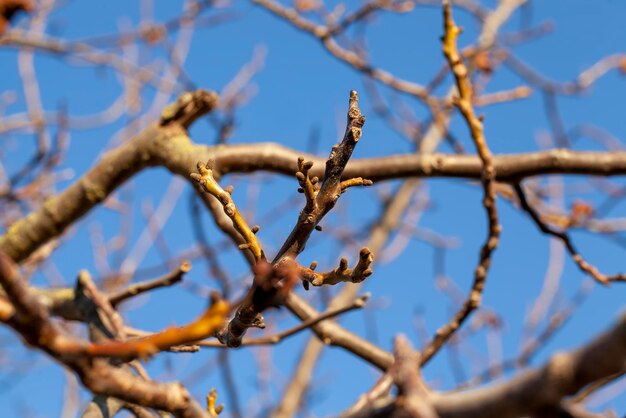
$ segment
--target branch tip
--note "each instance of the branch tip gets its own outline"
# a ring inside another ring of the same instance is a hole
[[[192,264],[191,261],[185,259],[185,260],[182,261],[179,266],[178,269],[181,273],[185,273],[189,272],[192,268]]]
[[[210,417],[214,418],[218,417],[221,412],[222,412],[224,408],[224,404],[216,405],[217,399],[217,392],[215,388],[212,388],[206,397],[207,405],[207,411]]]

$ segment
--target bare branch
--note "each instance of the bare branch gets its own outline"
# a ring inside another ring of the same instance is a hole
[[[223,206],[224,213],[230,218],[235,228],[245,240],[244,244],[239,245],[240,250],[245,250],[249,249],[252,253],[257,263],[265,259],[261,246],[255,234],[240,214],[231,197],[232,190],[229,189],[225,190],[219,185],[213,176],[213,171],[210,160],[206,165],[198,163],[198,173],[191,173],[191,177],[207,192],[219,200]]]
[[[216,405],[217,399],[217,392],[213,387],[210,391],[206,398],[207,402],[207,410],[211,418],[217,418],[224,408],[224,405]]]
[[[348,269],[348,263],[346,258],[342,258],[338,267],[332,271],[320,273],[315,272],[313,268],[305,268],[300,265],[300,274],[303,280],[310,282],[313,286],[332,285],[344,282],[353,283],[359,283],[372,274],[370,266],[373,261],[373,256],[368,248],[363,248],[360,252],[358,264],[352,269]]]
[[[462,306],[447,324],[438,329],[433,340],[425,349],[421,360],[423,364],[427,363],[432,357],[464,322],[474,310],[480,306],[493,251],[497,248],[501,231],[496,204],[496,173],[491,152],[488,147],[484,134],[482,121],[475,113],[472,103],[474,92],[467,70],[457,48],[457,38],[460,33],[460,28],[453,22],[450,1],[444,0],[443,7],[444,21],[443,52],[454,75],[459,96],[456,104],[466,121],[483,166],[481,178],[484,195],[483,203],[487,216],[488,225],[487,238],[480,251],[479,263],[475,270],[473,283],[469,294]]]
[[[241,346],[274,345],[302,331],[310,328],[325,320],[338,316],[353,310],[360,309],[364,306],[370,294],[365,294],[347,305],[337,309],[327,311],[315,317],[304,321],[294,327],[274,335],[256,338],[249,338],[242,341]],[[218,344],[213,341],[204,340],[197,343],[199,347],[224,348],[224,345]]]
[[[262,260],[254,266],[255,275],[252,287],[238,308],[234,318],[225,329],[217,334],[220,341],[232,347],[239,347],[247,328],[263,323],[261,312],[268,307],[283,303],[300,272],[300,267],[295,260],[304,249],[312,232],[327,213],[332,209],[342,193],[341,184],[342,174],[362,133],[362,127],[365,121],[358,106],[358,95],[356,91],[350,91],[346,130],[342,142],[334,146],[326,163],[324,178],[317,194],[313,186],[314,182],[307,178],[312,165],[301,157],[298,158],[298,180],[307,196],[307,202],[290,234],[270,264]],[[363,262],[357,266],[355,278],[360,279],[372,273],[367,267],[371,261],[365,267]],[[219,197],[224,205],[228,204],[223,193],[210,192]],[[347,268],[340,267],[333,277],[340,277]],[[361,258],[368,260],[372,257],[369,252]],[[352,276],[352,272],[344,274]]]
[[[608,276],[599,271],[598,269],[586,261],[579,253],[573,244],[571,239],[566,232],[555,230],[542,221],[541,217],[538,212],[531,207],[524,192],[521,184],[518,183],[514,185],[514,189],[520,202],[522,209],[528,213],[533,221],[543,233],[556,237],[562,242],[574,261],[581,271],[588,274],[600,284],[607,285],[611,282],[621,282],[626,281],[626,275],[619,274]]]
[[[173,285],[181,281],[183,277],[191,268],[191,264],[188,260],[184,260],[177,268],[163,276],[152,280],[134,284],[113,294],[108,295],[109,302],[114,306],[118,305],[128,299],[152,290]]]
[[[85,386],[96,394],[114,397],[125,401],[175,413],[176,416],[197,417],[206,417],[205,413],[180,384],[167,384],[146,381],[135,376],[126,370],[113,367],[104,360],[89,359],[80,354],[68,355],[77,348],[86,346],[85,342],[76,339],[68,335],[50,320],[45,306],[41,304],[37,295],[25,286],[25,281],[19,276],[16,266],[6,254],[0,252],[0,283],[10,298],[15,309],[15,313],[6,323],[21,334],[28,343],[43,350],[58,361],[75,371]]]
[[[623,371],[626,358],[626,317],[622,317],[614,327],[577,351],[555,354],[543,367],[524,371],[512,378],[503,382],[479,389],[445,394],[434,394],[434,405],[441,418],[454,417],[484,417],[494,414],[503,418],[526,416],[531,416],[549,406],[557,406],[568,396],[575,394],[589,384]]]

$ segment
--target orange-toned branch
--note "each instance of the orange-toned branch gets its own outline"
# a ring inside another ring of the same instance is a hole
[[[231,197],[231,189],[224,190],[218,183],[213,176],[212,163],[208,161],[206,164],[198,163],[198,173],[191,173],[191,177],[207,192],[219,200],[223,206],[224,212],[231,220],[233,225],[245,240],[245,243],[238,247],[243,250],[249,249],[257,262],[265,259],[262,248],[252,228],[250,228],[235,205]]]
[[[160,351],[168,350],[172,347],[188,344],[209,337],[221,328],[230,310],[229,304],[217,296],[209,307],[201,316],[191,323],[181,327],[171,328],[144,338],[121,342],[116,341],[102,344],[90,344],[85,349],[85,354],[95,357],[114,357],[126,359],[139,358],[146,358]]]
[[[213,387],[209,393],[206,398],[207,404],[207,410],[211,418],[217,418],[224,408],[224,404],[216,405],[217,401],[217,392]]]
[[[56,360],[74,371],[85,386],[95,394],[114,397],[128,402],[174,413],[180,416],[193,417],[206,417],[206,411],[192,398],[184,387],[178,383],[168,384],[145,380],[131,373],[124,368],[117,368],[107,360],[88,358],[82,349],[89,344],[71,335],[52,321],[48,310],[37,293],[27,286],[24,278],[20,277],[17,266],[6,253],[0,252],[0,284],[4,289],[14,308],[14,313],[5,322],[23,337],[31,345],[41,349]]]
[[[302,322],[298,325],[276,334],[254,338],[247,338],[242,341],[241,346],[275,345],[284,340],[305,330],[315,326],[321,322],[338,316],[351,311],[363,308],[371,295],[367,293],[358,297],[348,304],[339,308],[330,310]],[[194,345],[190,345],[175,347],[175,350],[169,350],[178,352],[197,351],[201,348],[226,348],[225,344],[212,340],[203,340]],[[126,327],[127,334],[137,336],[146,336],[151,334],[144,331]]]
[[[443,6],[444,24],[444,34],[442,39],[444,55],[454,75],[458,94],[455,104],[465,119],[482,164],[482,171],[481,180],[484,194],[483,205],[487,214],[488,228],[488,236],[480,251],[479,262],[475,270],[473,284],[467,299],[451,320],[445,325],[438,329],[433,339],[424,350],[421,360],[422,364],[428,362],[432,357],[448,340],[470,315],[481,303],[482,295],[491,261],[491,256],[498,244],[501,230],[496,205],[496,174],[492,155],[488,147],[484,133],[482,119],[477,116],[473,107],[474,92],[467,68],[464,63],[457,46],[457,38],[461,31],[452,18],[452,12],[449,0],[444,0]]]

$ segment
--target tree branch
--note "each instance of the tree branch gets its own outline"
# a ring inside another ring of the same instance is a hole
[[[577,250],[568,234],[563,231],[558,231],[553,229],[542,221],[540,214],[530,206],[523,189],[521,183],[515,183],[514,189],[523,210],[528,213],[535,224],[544,233],[559,239],[561,241],[580,270],[589,275],[600,284],[607,285],[611,282],[621,282],[626,281],[626,275],[622,274],[610,275],[606,275],[598,270],[596,267],[587,262]]]
[[[472,138],[483,166],[481,177],[484,197],[483,204],[487,217],[488,230],[486,240],[480,250],[479,261],[474,273],[473,283],[467,298],[461,307],[447,324],[438,329],[433,339],[424,350],[421,360],[422,365],[428,362],[436,353],[462,325],[472,312],[480,306],[489,268],[491,263],[491,257],[498,245],[501,231],[496,204],[496,173],[491,152],[485,138],[482,120],[476,114],[472,105],[474,93],[468,71],[457,48],[457,38],[461,31],[456,25],[452,18],[452,9],[449,0],[444,0],[443,5],[444,24],[443,51],[454,76],[459,96],[455,99],[455,103],[466,121]]]
[[[15,309],[15,314],[5,322],[19,333],[31,346],[40,348],[56,360],[76,372],[83,384],[95,394],[117,398],[132,403],[171,412],[180,417],[207,417],[206,413],[190,396],[184,387],[178,383],[166,384],[145,380],[134,375],[123,368],[116,368],[103,359],[91,359],[76,352],[76,348],[86,347],[87,343],[68,334],[50,320],[49,314],[36,293],[27,287],[26,282],[18,273],[17,267],[7,255],[0,252],[0,284],[5,290]]]

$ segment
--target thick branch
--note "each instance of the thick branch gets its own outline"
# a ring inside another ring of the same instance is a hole
[[[553,414],[558,411],[572,411],[572,406],[567,398],[593,383],[626,371],[626,315],[612,329],[576,351],[556,354],[542,367],[524,371],[506,381],[477,389],[459,392],[429,393],[428,399],[439,418],[478,418],[489,417],[508,418],[562,416]],[[400,398],[377,398],[374,403],[360,402],[357,414],[348,416],[371,417],[393,416],[402,405],[397,404]],[[592,414],[582,414],[578,413],[572,416],[597,416]]]
[[[389,368],[393,362],[393,358],[392,354],[371,343],[371,342],[349,331],[332,321],[326,320],[311,327],[316,335],[324,344],[343,348],[353,354],[368,362],[381,370],[385,370]],[[285,300],[285,306],[293,313],[300,318],[315,318],[321,314],[295,293],[290,293]]]
[[[134,375],[124,368],[116,368],[103,359],[90,359],[75,353],[73,349],[84,347],[87,343],[68,334],[50,320],[50,315],[37,294],[26,286],[26,282],[18,273],[17,267],[6,254],[0,252],[0,284],[5,290],[15,309],[15,313],[6,322],[24,338],[30,345],[42,349],[57,361],[74,370],[85,386],[95,394],[117,398],[131,403],[171,412],[180,417],[206,417],[206,413],[190,396],[186,389],[179,384],[166,384],[145,380]]]
[[[19,263],[48,241],[61,235],[67,227],[101,202],[125,181],[145,168],[151,166],[162,166],[174,173],[187,178],[194,169],[197,161],[213,159],[220,174],[269,171],[292,176],[297,169],[296,162],[301,152],[273,143],[212,147],[192,144],[184,131],[169,127],[165,129],[153,125],[136,137],[119,147],[105,154],[101,161],[75,183],[25,218],[13,224],[0,239],[0,248]],[[550,174],[571,174],[609,176],[626,174],[626,152],[579,152],[562,149],[556,149],[551,151],[493,156],[493,163],[497,181],[515,182],[527,177]],[[375,181],[413,177],[443,177],[480,179],[482,169],[480,158],[470,155],[422,154],[411,154],[351,160],[344,171],[342,178],[364,177]],[[315,165],[310,171],[311,175],[321,177],[323,173],[320,168],[325,160],[311,155],[305,155],[306,159],[313,161]]]
[[[493,156],[493,163],[496,174],[496,180],[502,182],[515,182],[523,178],[549,174],[571,174],[609,176],[626,174],[626,152],[601,152],[589,151],[583,152],[564,149],[554,149],[549,151],[496,155]],[[343,179],[362,177],[377,182],[383,180],[414,177],[438,177],[480,179],[482,171],[481,159],[477,155],[434,154],[408,154],[359,159],[351,159],[342,175]],[[323,177],[322,167],[325,159],[312,155],[308,155],[275,143],[257,143],[259,144],[234,145],[222,148],[213,152],[207,147],[199,147],[193,151],[200,157],[213,158],[221,174],[266,171],[279,173],[291,176],[297,170],[296,162],[299,155],[315,163],[309,174],[313,176]],[[195,161],[187,168],[190,169],[195,165]],[[373,139],[374,143],[382,139]]]
[[[175,143],[180,152],[184,152],[184,145],[188,143],[185,128],[189,122],[217,106],[217,95],[200,90],[194,93],[188,93],[184,108],[179,108],[179,101],[172,106],[168,123],[163,127],[156,123],[148,127],[141,133],[123,145],[105,154],[100,162],[62,193],[47,200],[39,209],[12,225],[0,239],[0,250],[9,255],[14,261],[19,262],[26,258],[42,245],[51,239],[62,235],[66,228],[104,200],[123,183],[146,167],[156,165],[165,165],[164,161],[170,159],[174,162],[181,162],[171,152],[171,146]]]
[[[556,354],[541,368],[526,371],[507,381],[479,389],[463,392],[436,395],[433,403],[441,418],[497,416],[501,418],[531,416],[548,406],[558,406],[563,399],[576,393],[588,385],[611,375],[622,372],[626,369],[626,317],[622,317],[616,326],[587,345],[574,352]]]

